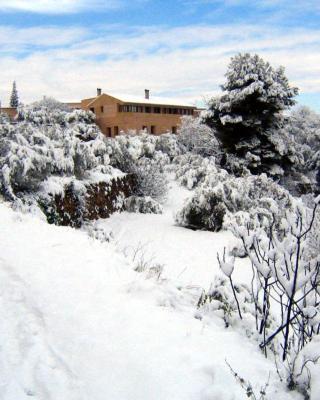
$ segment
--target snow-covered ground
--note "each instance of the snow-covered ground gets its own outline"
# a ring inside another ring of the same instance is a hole
[[[208,287],[218,269],[215,254],[233,238],[227,233],[196,232],[174,226],[172,214],[189,193],[173,185],[172,190],[163,215],[142,215],[123,213],[97,224],[114,233],[114,240],[109,243],[102,243],[89,237],[86,232],[49,225],[34,216],[14,212],[4,203],[0,204],[0,310],[1,314],[0,335],[0,399],[7,400],[40,399],[67,400],[234,400],[247,398],[245,393],[235,381],[226,364],[225,360],[257,389],[266,383],[271,372],[269,390],[270,398],[285,400],[300,399],[298,395],[283,391],[274,372],[274,364],[266,359],[246,336],[225,327],[221,319],[213,320],[208,323],[195,318],[195,308],[199,295],[199,286]],[[144,257],[153,256],[155,261],[166,265],[160,279],[148,278],[148,273],[135,273],[132,255],[139,243],[143,246]],[[238,278],[242,277],[240,264]]]
[[[168,200],[164,205],[163,215],[125,213],[115,213],[109,219],[97,221],[97,226],[113,233],[118,250],[122,252],[138,264],[141,259],[152,265],[158,263],[164,266],[163,276],[178,281],[182,284],[208,288],[213,280],[213,278],[219,271],[217,260],[217,253],[222,252],[224,247],[231,245],[234,241],[232,234],[225,231],[217,233],[205,231],[195,231],[177,226],[174,220],[175,213],[182,208],[183,202],[193,193],[178,185],[175,181],[171,181]],[[243,281],[248,272],[247,261],[238,260],[235,277]]]

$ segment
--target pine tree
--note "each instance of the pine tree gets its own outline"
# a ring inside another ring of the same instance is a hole
[[[281,132],[283,121],[282,112],[295,104],[294,97],[298,94],[298,89],[290,86],[283,67],[275,69],[267,62],[257,55],[239,54],[232,58],[226,74],[226,82],[222,87],[223,92],[221,96],[214,98],[210,101],[208,113],[205,118],[205,122],[216,130],[222,146],[227,153],[232,153],[242,159],[247,159],[249,170],[259,173],[263,172],[270,173],[274,165],[285,164],[289,161],[283,158],[288,153],[287,140]]]
[[[19,99],[17,90],[16,86],[16,82],[14,81],[13,83],[11,96],[10,99],[10,107],[12,107],[17,108],[19,104]]]
[[[275,70],[272,66],[257,55],[253,56],[247,53],[245,54],[239,54],[232,58],[226,74],[227,82],[222,87],[223,93],[221,97],[216,98],[211,100],[208,122],[215,126],[219,130],[222,141],[226,144],[235,144],[245,138],[251,137],[252,135],[259,134],[274,126],[277,122],[280,112],[295,104],[294,96],[298,93],[298,89],[294,87],[290,87],[288,80],[284,74],[283,66]]]

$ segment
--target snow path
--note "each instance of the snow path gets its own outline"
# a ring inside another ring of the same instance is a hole
[[[21,399],[32,396],[49,399],[67,396],[72,400],[74,391],[80,391],[73,374],[65,363],[62,356],[56,353],[47,341],[47,336],[43,315],[39,309],[31,303],[28,288],[15,272],[0,259],[0,314],[6,317],[2,319],[0,330],[1,343],[6,347],[5,352],[0,360],[1,375],[0,386],[1,398],[12,398]],[[18,377],[14,372],[19,367]],[[46,388],[50,381],[50,391]]]
[[[113,244],[103,244],[90,238],[83,232],[61,227],[51,226],[30,215],[24,215],[11,211],[6,204],[0,204],[0,309],[3,317],[0,326],[0,366],[2,370],[0,382],[0,400],[20,400],[32,398],[39,400],[197,400],[234,400],[246,398],[242,389],[236,384],[225,363],[225,359],[259,388],[266,382],[269,371],[273,369],[272,363],[264,359],[254,344],[231,330],[226,330],[219,319],[207,325],[194,317],[197,290],[179,289],[168,281],[156,281],[134,272],[132,266],[121,254],[117,253]],[[281,399],[294,399],[291,395],[281,392]],[[276,383],[271,386],[275,396],[278,387]]]
[[[171,181],[168,201],[164,204],[164,211],[162,215],[125,213],[115,213],[108,219],[97,221],[97,226],[113,233],[119,250],[132,258],[137,249],[141,249],[136,256],[135,261],[143,258],[151,263],[159,263],[164,265],[164,275],[185,285],[199,286],[205,288],[209,287],[215,275],[220,273],[217,261],[217,253],[222,252],[224,247],[235,241],[230,232],[221,232],[195,231],[180,227],[175,225],[174,214],[181,209],[185,200],[192,195],[190,191],[178,185],[175,181]],[[246,260],[237,260],[236,276],[240,281],[244,280],[248,270]]]

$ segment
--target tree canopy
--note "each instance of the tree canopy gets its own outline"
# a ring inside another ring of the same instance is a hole
[[[226,73],[226,83],[222,85],[223,95],[212,99],[209,104],[209,112],[207,116],[206,121],[209,125],[213,126],[218,130],[218,134],[223,144],[228,147],[232,146],[238,142],[253,135],[259,134],[276,125],[279,119],[278,113],[296,104],[294,98],[298,93],[298,88],[290,86],[288,80],[285,75],[283,66],[275,69],[267,62],[257,55],[245,54],[239,54],[232,58]]]
[[[223,148],[226,153],[232,153],[248,161],[248,167],[253,172],[270,172],[270,175],[281,173],[284,164],[292,161],[289,137],[284,137],[283,123],[284,125],[283,111],[293,106],[296,102],[294,98],[298,93],[298,88],[290,86],[283,67],[274,68],[259,55],[239,54],[232,58],[226,73],[226,82],[221,87],[223,92],[221,96],[213,98],[209,103],[209,109],[203,121],[214,128]]]

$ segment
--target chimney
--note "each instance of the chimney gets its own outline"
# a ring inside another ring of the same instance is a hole
[[[145,89],[145,99],[149,99],[150,97],[150,90],[149,89]]]
[[[101,88],[97,88],[97,96],[100,96],[102,92],[102,89]]]

